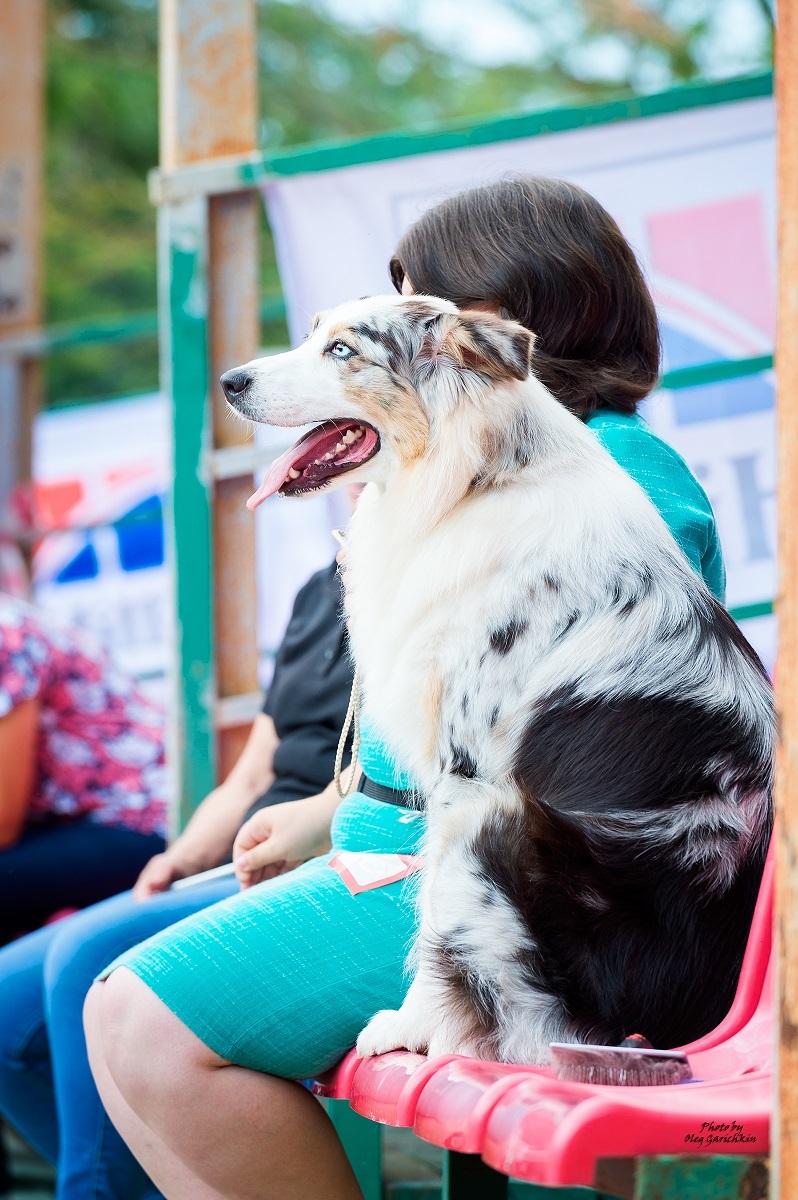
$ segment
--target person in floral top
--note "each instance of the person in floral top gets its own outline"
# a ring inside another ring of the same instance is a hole
[[[88,631],[63,625],[59,620],[8,595],[0,594],[0,940],[36,926],[59,908],[82,908],[130,886],[147,860],[164,847],[168,800],[164,750],[164,715],[112,661]]]

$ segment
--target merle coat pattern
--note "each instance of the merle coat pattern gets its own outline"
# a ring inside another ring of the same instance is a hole
[[[722,1018],[732,999],[770,834],[773,721],[770,685],[753,650],[689,565],[651,501],[582,424],[550,395],[534,376],[534,338],[521,326],[435,299],[374,297],[342,306],[317,318],[307,342],[295,351],[249,364],[223,378],[231,403],[244,417],[277,425],[325,423],[274,466],[251,504],[272,493],[309,494],[346,482],[368,481],[347,535],[351,643],[364,688],[364,716],[426,796],[428,827],[412,985],[401,1010],[377,1013],[358,1040],[361,1054],[401,1047],[543,1064],[553,1039],[614,1043],[637,1031],[662,1048],[700,1037]]]

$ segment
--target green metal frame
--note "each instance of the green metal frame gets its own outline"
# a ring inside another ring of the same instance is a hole
[[[772,73],[761,73],[725,81],[685,85],[647,96],[625,98],[597,104],[553,108],[475,120],[453,122],[342,141],[321,142],[310,145],[225,158],[151,173],[152,199],[157,203],[169,203],[191,194],[208,194],[261,186],[271,180],[299,174],[356,166],[414,155],[447,151],[643,118],[655,117],[696,108],[770,96],[773,89]]]
[[[772,369],[774,365],[774,359],[772,354],[752,357],[719,361],[671,370],[663,375],[658,386],[658,390],[679,390],[742,378]]]
[[[740,1155],[709,1155],[705,1157],[664,1156],[634,1160],[632,1200],[649,1200],[654,1197],[665,1200],[767,1200],[769,1193],[769,1169],[764,1159]]]
[[[351,166],[420,154],[454,150],[635,119],[659,116],[691,109],[772,95],[772,73],[761,73],[717,83],[691,84],[646,96],[624,98],[592,105],[571,106],[502,115],[483,120],[458,121],[414,130],[402,130],[361,139],[323,143],[264,154],[259,161],[250,159],[242,165],[242,183],[258,184],[270,176],[285,176]]]
[[[208,315],[207,256],[208,204],[206,198],[197,197],[159,209],[158,227],[160,342],[162,387],[171,396],[174,476],[167,533],[175,566],[174,591],[177,668],[170,723],[171,755],[178,787],[179,807],[175,817],[181,827],[216,782],[215,698],[211,502],[211,493],[206,473],[210,440],[210,405],[208,387]]]
[[[769,1193],[769,1172],[767,1162],[760,1158],[727,1155],[698,1158],[667,1156],[626,1160],[624,1197],[628,1200],[767,1200]],[[492,1193],[480,1187],[480,1177],[476,1166],[470,1178],[465,1174],[464,1164],[456,1162],[445,1177],[443,1186],[432,1183],[390,1183],[384,1190],[385,1200],[474,1200],[488,1200]],[[506,1190],[507,1200],[616,1200],[615,1194],[583,1187],[547,1187],[510,1179]]]

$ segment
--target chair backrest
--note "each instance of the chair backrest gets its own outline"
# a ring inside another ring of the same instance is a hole
[[[747,1024],[758,1007],[766,980],[772,951],[775,838],[772,838],[769,847],[734,1000],[726,1017],[714,1030],[684,1048],[689,1054],[708,1049],[731,1037]]]

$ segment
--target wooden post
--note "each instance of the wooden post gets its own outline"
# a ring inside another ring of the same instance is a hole
[[[176,727],[172,750],[178,776],[182,822],[216,781],[218,762],[225,772],[236,758],[247,729],[215,729],[217,700],[257,691],[255,551],[254,521],[243,505],[252,489],[252,476],[213,482],[208,451],[238,444],[249,438],[245,426],[228,418],[217,376],[224,370],[254,357],[258,345],[257,192],[247,192],[162,206],[159,227],[164,379],[173,399],[175,458],[172,537],[176,575],[177,665]],[[161,87],[161,165],[166,169],[219,156],[246,153],[257,147],[257,53],[255,0],[160,0]]]
[[[256,356],[259,336],[258,259],[257,255],[260,196],[252,191],[213,197],[210,202],[211,383],[213,388],[213,437],[215,448],[226,448],[249,440],[248,430],[228,410],[217,379],[223,372]],[[251,472],[248,476],[218,480],[215,485],[214,534],[215,630],[218,690],[221,698],[250,694],[258,689],[257,664],[258,655],[257,638],[255,518],[244,506],[254,487]],[[219,773],[223,779],[238,758],[248,733],[248,725],[218,729]]]
[[[776,931],[778,954],[778,1003],[777,1088],[775,1118],[773,1124],[773,1198],[792,1200],[798,1195],[798,333],[798,94],[798,1],[780,0],[776,44],[776,85],[778,125],[779,244],[780,250],[779,317],[777,337],[778,423],[779,592],[777,604],[779,639],[777,690],[781,732],[777,771],[777,802]]]
[[[45,0],[3,0],[0,10],[0,338],[36,329],[41,324],[41,236],[45,27]],[[40,397],[40,364],[36,358],[22,358],[0,364],[0,502],[9,485],[31,479],[32,461],[32,428]]]

